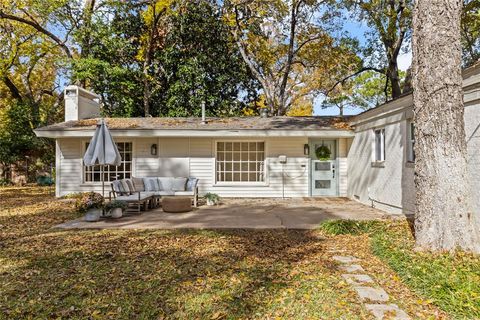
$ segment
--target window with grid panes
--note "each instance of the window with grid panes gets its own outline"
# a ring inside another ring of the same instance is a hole
[[[132,157],[133,159],[132,142],[118,142],[116,143],[122,159],[120,166],[104,166],[104,181],[106,182],[113,181],[118,179],[131,178],[132,174]],[[101,182],[101,169],[99,165],[94,166],[84,166],[84,182]],[[85,151],[87,150],[89,143],[86,143],[85,147]]]
[[[216,182],[237,182],[241,183],[256,182],[265,182],[265,142],[251,142],[223,141],[221,142],[217,142],[216,155]]]

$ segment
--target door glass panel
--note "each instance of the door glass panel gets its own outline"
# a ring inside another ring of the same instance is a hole
[[[315,188],[318,189],[330,189],[331,185],[331,181],[329,180],[315,180]]]
[[[331,170],[331,163],[329,162],[315,162],[315,171],[327,171]]]

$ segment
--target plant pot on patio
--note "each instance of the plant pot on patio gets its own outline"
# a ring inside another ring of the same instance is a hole
[[[99,221],[102,214],[104,201],[104,197],[98,193],[92,192],[82,193],[77,199],[75,204],[75,208],[80,212],[85,214],[85,221],[92,222]]]
[[[220,198],[217,194],[211,193],[206,193],[204,197],[206,200],[206,204],[209,206],[213,206],[218,204],[220,200]]]
[[[123,212],[127,207],[127,203],[124,201],[114,200],[106,204],[105,209],[110,212],[111,219],[112,218],[117,219],[122,217],[123,216]]]
[[[85,221],[90,222],[94,222],[99,221],[102,213],[102,209],[100,208],[92,208],[87,211],[85,215]]]

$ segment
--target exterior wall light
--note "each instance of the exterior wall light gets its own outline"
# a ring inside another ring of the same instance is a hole
[[[304,144],[304,155],[309,155],[310,153],[310,149],[309,144]]]
[[[157,155],[157,144],[152,144],[151,147],[151,155]]]

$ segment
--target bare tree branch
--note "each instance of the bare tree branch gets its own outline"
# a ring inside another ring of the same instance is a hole
[[[47,36],[59,45],[63,50],[69,59],[73,57],[70,50],[66,45],[65,42],[60,39],[55,35],[34,21],[31,21],[24,18],[9,14],[6,13],[0,10],[0,19],[5,19],[15,21],[26,24],[30,26]]]
[[[371,67],[365,67],[354,73],[336,82],[330,89],[326,91],[325,95],[327,96],[340,84],[342,84],[349,79],[358,75],[366,71],[374,71],[379,73],[385,75],[385,71],[386,70],[377,68]]]

